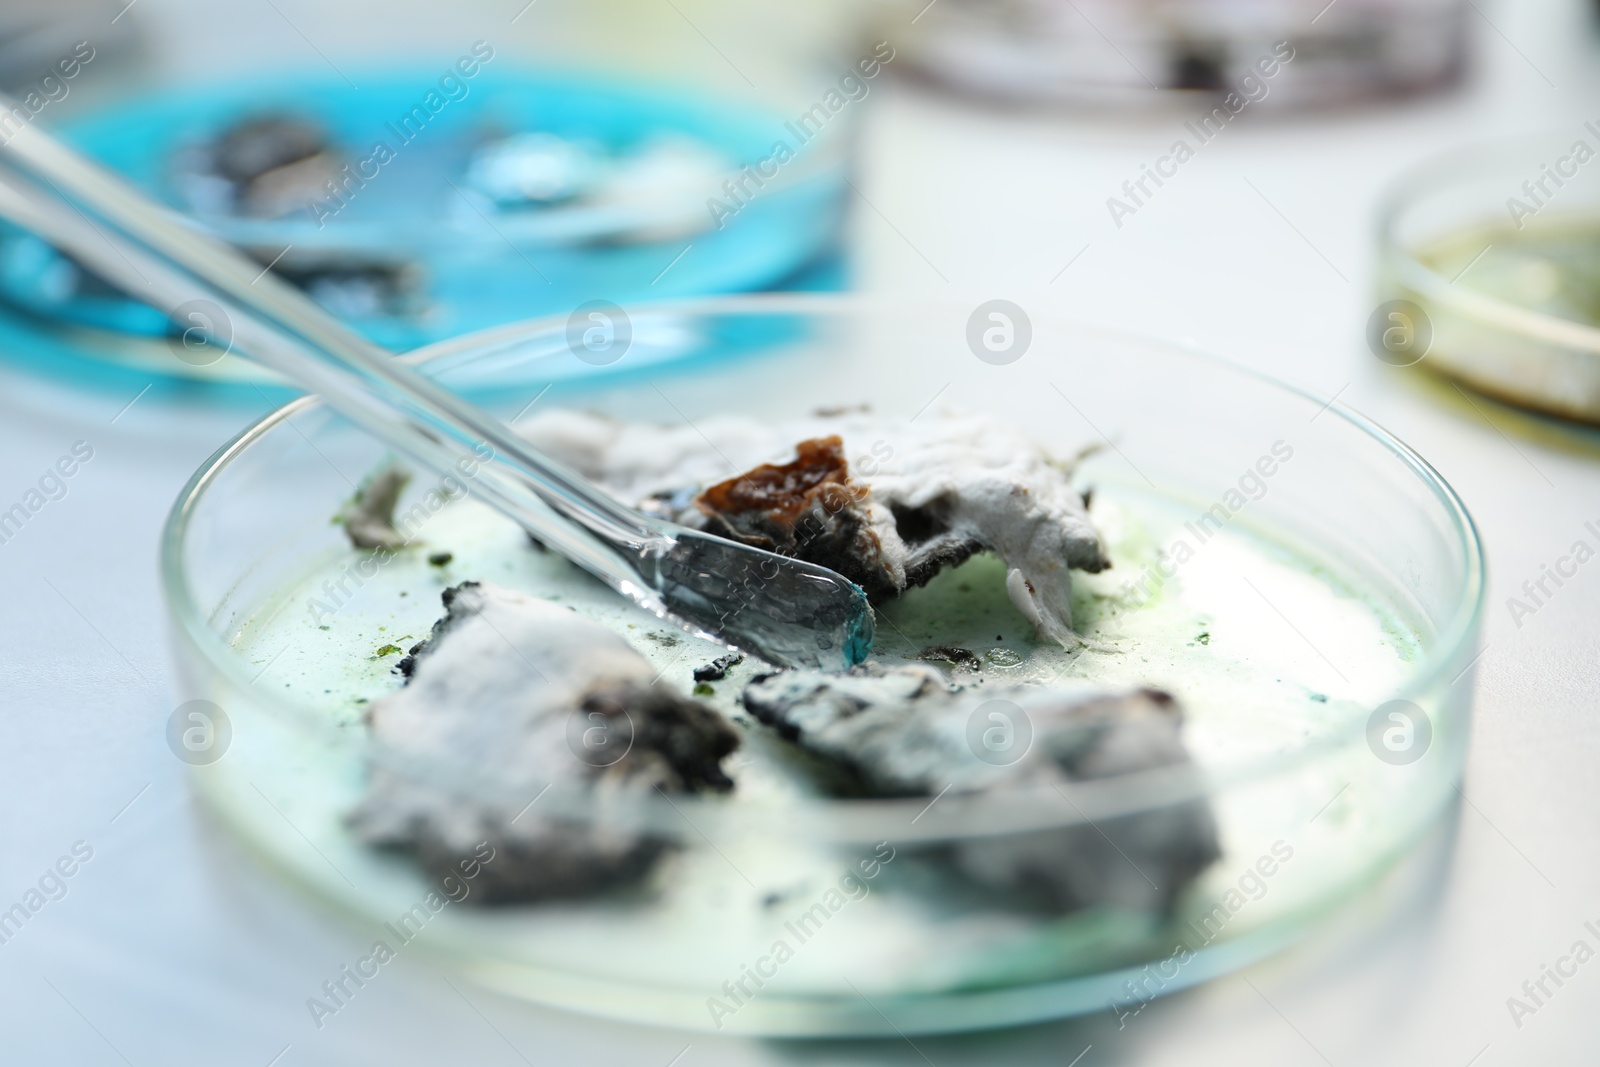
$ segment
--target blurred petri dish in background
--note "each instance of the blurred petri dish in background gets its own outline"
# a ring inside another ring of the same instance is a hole
[[[58,130],[68,140],[242,250],[375,341],[400,351],[537,314],[564,313],[585,302],[752,290],[778,285],[834,249],[842,216],[850,116],[801,143],[787,129],[788,116],[721,97],[611,78],[528,72],[484,61],[471,76],[449,69],[363,74],[357,94],[343,80],[277,76],[227,85],[158,93],[79,115]],[[201,368],[172,357],[168,312],[134,300],[33,235],[8,227],[0,232],[0,306],[50,343],[98,360],[156,373],[220,380],[266,381],[271,375],[239,359]],[[791,158],[772,159],[779,139],[795,146]]]
[[[1378,230],[1381,300],[1407,302],[1411,309],[1392,336],[1403,348],[1408,330],[1427,339],[1405,359],[1385,361],[1430,368],[1503,400],[1575,420],[1600,424],[1600,161],[1600,125],[1574,122],[1570,129],[1461,150],[1427,161],[1398,178],[1381,205]]]
[[[894,25],[909,67],[964,92],[1014,101],[1104,106],[1152,105],[1179,93],[1221,95],[1232,92],[1273,107],[1314,107],[1427,91],[1453,82],[1464,65],[1467,5],[1461,0],[1152,0],[943,0],[876,0],[883,26]],[[1258,63],[1284,58],[1279,44],[1286,43],[1293,58],[1264,78]]]

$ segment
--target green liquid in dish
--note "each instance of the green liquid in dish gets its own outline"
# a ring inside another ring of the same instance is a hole
[[[949,676],[971,688],[1071,680],[1119,688],[1149,684],[1173,691],[1186,708],[1185,740],[1201,771],[1297,750],[1319,738],[1348,735],[1410,672],[1422,644],[1399,611],[1235,523],[1209,536],[1171,577],[1140,592],[1127,589],[1177,536],[1193,514],[1152,496],[1101,491],[1093,511],[1115,565],[1100,575],[1075,574],[1074,622],[1089,645],[1071,650],[1040,643],[1006,596],[1004,565],[983,554],[880,609],[875,658],[912,661],[932,646],[960,647],[976,655]],[[957,896],[904,853],[862,898],[851,900],[788,962],[768,997],[840,997],[936,993],[1071,976],[1169,955],[1177,930],[1206,916],[1275,843],[1301,857],[1282,866],[1268,893],[1229,919],[1228,937],[1259,929],[1317,897],[1333,872],[1386,846],[1381,795],[1361,784],[1391,771],[1362,746],[1310,766],[1297,776],[1220,796],[1213,806],[1226,856],[1195,883],[1170,921],[1097,909],[1060,916],[1018,912]],[[448,504],[422,528],[419,543],[357,581],[363,551],[334,550],[247,619],[232,641],[261,674],[257,682],[359,736],[364,706],[404,683],[393,665],[442,613],[439,592],[466,579],[491,581],[566,604],[622,634],[663,672],[660,683],[693,692],[692,671],[724,651],[642,612],[558,556],[532,548],[522,531],[478,503]],[[670,854],[639,889],[588,901],[499,909],[447,908],[430,923],[427,945],[460,958],[511,964],[491,981],[541,997],[544,980],[593,982],[596,988],[679,990],[697,1003],[785,935],[785,926],[870,851],[750,835]],[[359,881],[363,911],[401,914],[427,889],[406,858],[374,854],[345,830],[342,819],[362,793],[367,771],[351,750],[308,750],[291,735],[251,737],[241,730],[234,746],[255,746],[246,761],[273,765],[271,808],[222,760],[208,788],[232,813],[289,851],[317,850],[306,862],[321,888],[338,897]],[[741,727],[746,743],[724,764],[737,786],[726,803],[780,807],[817,793],[784,744],[743,712],[737,694],[762,665],[747,660],[699,693]]]

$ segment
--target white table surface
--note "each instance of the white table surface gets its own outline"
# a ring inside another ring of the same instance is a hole
[[[40,378],[0,364],[0,508],[8,506],[75,440],[90,441],[96,455],[0,554],[0,909],[81,839],[95,855],[0,953],[0,1064],[233,1065],[391,1063],[669,1064],[921,1064],[1124,1064],[1445,1065],[1596,1063],[1600,963],[1584,966],[1539,1013],[1514,1024],[1505,1001],[1600,919],[1600,735],[1600,572],[1587,567],[1536,615],[1514,625],[1504,599],[1600,518],[1600,437],[1536,432],[1509,409],[1420,390],[1366,352],[1362,328],[1373,305],[1371,217],[1381,183],[1404,163],[1467,140],[1600,118],[1600,41],[1580,2],[1479,2],[1477,76],[1462,90],[1387,108],[1286,120],[1246,114],[1118,231],[1103,200],[1175,136],[1180,117],[1111,122],[994,111],[906,83],[880,83],[866,118],[852,235],[862,288],[1015,302],[1193,342],[1341,398],[1411,443],[1455,485],[1478,520],[1489,552],[1492,585],[1464,800],[1397,882],[1396,903],[1353,910],[1298,950],[1150,1007],[1120,1032],[1111,1014],[983,1036],[811,1044],[738,1040],[604,1023],[528,1006],[468,987],[468,1002],[423,962],[403,957],[319,1032],[304,1005],[326,976],[365,950],[365,939],[262,873],[198,811],[162,731],[175,703],[155,561],[160,522],[180,486],[213,449],[267,405],[206,409],[154,388],[123,412],[135,393]],[[200,4],[147,0],[140,11],[179,63],[181,32]],[[256,46],[303,47],[264,7]],[[315,24],[316,5],[282,3],[285,12]],[[225,68],[227,55],[189,55],[196,67]]]

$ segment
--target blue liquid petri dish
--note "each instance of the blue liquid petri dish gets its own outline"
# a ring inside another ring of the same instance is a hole
[[[442,83],[438,71],[366,74],[355,81],[275,78],[150,96],[81,116],[57,131],[63,138],[298,286],[371,340],[401,351],[536,315],[567,313],[593,300],[614,302],[755,290],[781,285],[830,256],[843,213],[848,136],[844,123],[813,134],[759,109],[652,85],[488,66]],[[269,382],[271,374],[237,358],[200,368],[173,357],[168,312],[127,296],[33,235],[7,226],[0,233],[0,330],[12,352],[157,374],[239,382]],[[218,177],[219,144],[244,129],[277,123],[280,130],[243,148],[294,157],[284,140],[310,140],[315,150],[249,186]]]

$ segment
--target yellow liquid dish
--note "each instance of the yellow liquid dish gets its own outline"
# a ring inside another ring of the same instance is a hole
[[[1378,233],[1380,300],[1384,301],[1368,325],[1368,344],[1384,363],[1437,370],[1494,397],[1572,419],[1600,423],[1600,171],[1592,166],[1597,136],[1588,124],[1463,150],[1425,162],[1397,179],[1379,210]],[[1388,317],[1389,310],[1402,311],[1402,319]]]

